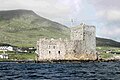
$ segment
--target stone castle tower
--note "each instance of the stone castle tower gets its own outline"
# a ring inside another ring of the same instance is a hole
[[[78,26],[74,27],[71,28],[71,31],[70,40],[64,39],[64,40],[60,38],[61,39],[41,39],[37,42],[37,46],[38,60],[95,60],[97,59],[96,50],[96,44],[95,31],[96,31],[94,26],[89,26],[82,23]]]
[[[71,34],[70,38],[71,36],[71,41],[75,42],[74,43],[73,45],[74,45],[73,49],[75,49],[76,53],[95,53],[96,51],[96,42],[95,31],[96,31],[94,26],[89,26],[82,23],[83,24],[81,24],[78,26],[71,28]]]

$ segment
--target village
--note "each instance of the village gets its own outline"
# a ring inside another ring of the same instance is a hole
[[[0,61],[9,61],[22,60],[35,60],[35,53],[36,49],[33,47],[21,47],[13,46],[9,44],[2,44],[4,43],[0,44]]]

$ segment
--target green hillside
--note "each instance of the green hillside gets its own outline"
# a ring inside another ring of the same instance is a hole
[[[110,47],[108,46],[113,47],[120,47],[120,42],[115,41],[110,39],[100,38],[97,37],[96,39],[96,43],[98,43],[95,45],[99,46]]]
[[[40,37],[45,37],[43,36],[50,38],[60,38],[58,37],[64,38],[68,38],[69,36],[69,28],[56,22],[54,22],[39,16],[35,13],[33,11],[27,10],[11,10],[9,11],[0,11],[0,42],[3,43],[8,43],[13,45],[22,46],[35,46],[36,42]]]
[[[12,10],[8,11],[0,11],[0,43],[7,43],[12,45],[25,47],[27,46],[31,47],[29,46],[34,46],[35,48],[36,44],[36,41],[39,40],[40,37],[57,38],[69,38],[70,33],[70,29],[67,27],[63,25],[58,23],[44,18],[37,15],[37,14],[30,10]],[[120,47],[120,43],[112,40],[100,38],[97,38],[97,46],[105,46]]]

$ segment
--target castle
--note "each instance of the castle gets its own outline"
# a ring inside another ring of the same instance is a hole
[[[37,47],[38,59],[39,61],[44,60],[95,60],[97,59],[96,48],[96,41],[95,34],[96,30],[94,26],[89,26],[82,23],[78,26],[74,27],[71,28],[71,31],[70,40],[66,39],[60,39],[62,38],[56,39],[49,39],[43,38],[38,41],[37,42]]]

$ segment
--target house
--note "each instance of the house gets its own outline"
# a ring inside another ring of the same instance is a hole
[[[8,54],[0,54],[0,58],[4,59],[8,59]]]
[[[20,53],[31,53],[36,51],[37,50],[33,47],[17,47],[13,50],[15,50],[15,52]]]
[[[109,50],[105,51],[105,53],[111,53],[112,51],[113,50]]]
[[[0,51],[14,51],[13,46],[12,46],[8,44],[0,44]]]

